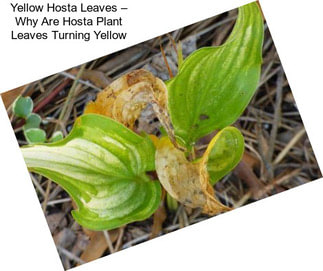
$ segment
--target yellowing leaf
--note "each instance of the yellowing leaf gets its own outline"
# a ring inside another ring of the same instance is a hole
[[[191,208],[202,208],[203,212],[210,215],[213,215],[221,212],[230,210],[230,208],[224,205],[214,197],[214,191],[209,181],[209,174],[204,159],[197,163],[189,162],[186,158],[184,153],[176,148],[174,146],[169,139],[165,137],[160,140],[157,146],[157,149],[155,157],[156,163],[156,169],[160,182],[169,194],[178,201]]]
[[[155,155],[156,165],[156,170],[161,183],[170,196],[187,206],[193,208],[202,208],[204,213],[212,215],[231,209],[219,202],[214,196],[213,184],[233,169],[239,162],[242,156],[244,149],[244,142],[243,137],[239,130],[233,127],[226,127],[217,134],[211,141],[203,156],[195,162],[189,162],[186,158],[184,152],[179,150],[172,144],[168,138],[162,138],[156,145],[157,150]]]
[[[166,93],[166,87],[162,80],[154,76],[146,70],[140,69],[141,70],[136,70],[122,76],[113,82],[106,88],[98,94],[95,102],[90,102],[86,107],[84,113],[94,113],[104,115],[112,118],[120,122],[129,128],[133,128],[135,121],[139,116],[142,110],[150,103],[157,104],[159,108],[165,108],[167,98]]]
[[[210,181],[212,185],[213,185],[232,170],[238,164],[242,157],[244,150],[244,139],[240,131],[234,127],[227,127],[221,130],[211,141],[207,149],[204,154],[202,159],[203,163],[207,165],[208,172],[210,176]]]

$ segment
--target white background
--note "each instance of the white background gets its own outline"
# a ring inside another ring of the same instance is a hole
[[[323,208],[323,180],[313,182],[200,223],[82,266],[74,270],[200,270],[204,269],[231,270],[322,270],[323,226],[322,212]],[[124,19],[127,23],[123,31],[128,31],[129,39],[125,42],[94,42],[87,44],[83,42],[50,43],[46,42],[14,42],[9,40],[9,34],[13,20],[9,2],[2,0],[0,4],[1,48],[0,52],[1,60],[0,70],[1,78],[0,90],[4,91],[107,54],[233,8],[251,1],[233,0],[200,0],[193,3],[167,0],[160,1],[118,0],[118,5],[129,7],[128,14]],[[1,217],[0,228],[1,270],[63,270],[62,266],[16,141],[3,105],[0,99],[0,174],[1,190],[0,199]],[[321,29],[323,25],[321,20],[323,13],[320,0],[261,0],[262,5],[270,30],[289,81],[319,164],[323,166],[322,118],[323,114],[322,74],[323,52]],[[98,0],[91,3],[106,3],[106,1]]]

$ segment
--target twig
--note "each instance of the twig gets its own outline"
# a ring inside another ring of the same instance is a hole
[[[174,76],[168,62],[166,55],[162,46],[162,44],[160,44],[160,48],[165,64],[169,74],[170,79],[171,78],[175,77]]]
[[[51,102],[53,98],[57,96],[57,94],[63,90],[71,81],[70,79],[66,79],[58,86],[45,98],[36,105],[33,111],[35,113],[37,113],[39,111],[50,102]]]
[[[56,88],[45,98],[36,105],[35,106],[33,110],[34,113],[36,113],[42,109],[45,106],[61,91],[70,83],[70,79],[68,79],[64,81]],[[20,127],[21,128],[25,123],[25,121],[26,120],[22,119],[15,125],[14,129],[16,133]],[[30,84],[26,86],[30,88]],[[9,111],[9,108],[8,109]]]
[[[274,161],[273,164],[275,165],[280,163],[282,159],[286,156],[289,151],[302,137],[305,133],[306,132],[304,127],[299,131],[298,131],[288,144],[285,147],[278,155]]]
[[[34,174],[30,174],[31,179],[33,183],[38,190],[41,194],[44,198],[45,196],[45,192],[41,186],[38,181],[33,175]]]
[[[169,39],[174,50],[175,50],[176,54],[178,54],[177,47],[176,48],[176,43],[172,36],[168,33],[167,36]]]
[[[276,186],[281,184],[288,180],[297,175],[301,172],[301,169],[299,168],[297,169],[296,169],[274,179],[272,182],[265,186],[265,188],[261,191],[260,192],[261,195],[265,195],[267,194]]]
[[[115,252],[110,236],[108,231],[106,230],[104,231],[103,232],[103,233],[107,242],[109,249],[109,250],[111,254]]]
[[[81,79],[77,80],[82,84],[86,86],[94,89],[99,92],[103,90],[102,89],[87,81]],[[71,79],[76,80],[76,76],[73,75],[67,72],[63,72],[65,71],[61,72],[60,73],[60,74],[66,77]]]
[[[59,251],[61,253],[68,257],[70,259],[80,264],[84,264],[85,262],[81,259],[75,255],[70,252],[66,249],[60,246],[57,246],[57,248]]]
[[[63,198],[65,199],[61,199],[49,201],[47,202],[47,206],[50,206],[63,203],[67,202],[71,202],[71,198]]]
[[[115,251],[119,251],[121,246],[122,240],[122,239],[124,235],[125,226],[123,226],[119,228],[119,232],[117,241],[114,249]]]
[[[122,246],[122,249],[128,248],[138,243],[146,240],[150,237],[150,233],[143,235],[136,238],[126,243]]]
[[[276,101],[275,106],[274,119],[272,128],[270,136],[268,149],[266,157],[266,159],[268,162],[269,168],[268,170],[270,178],[273,178],[273,168],[272,159],[274,151],[275,146],[275,142],[277,135],[278,128],[280,124],[281,116],[281,112],[283,85],[283,79],[284,75],[283,70],[281,70],[278,76],[277,82],[276,95]]]
[[[42,208],[44,213],[46,212],[47,204],[48,200],[51,187],[51,184],[52,182],[49,178],[48,181],[47,186],[44,198],[42,205]]]
[[[250,191],[248,191],[240,200],[233,204],[233,208],[237,208],[242,206],[243,205],[249,200],[252,195],[252,192]]]
[[[178,216],[179,220],[180,228],[181,228],[185,227],[189,225],[189,221],[187,216],[185,208],[182,208],[179,214],[179,218]]]
[[[86,66],[86,63],[82,65],[77,75],[69,92],[65,102],[63,106],[60,114],[58,120],[60,121],[64,121],[64,118],[66,118],[66,114],[68,110],[68,108],[71,108],[71,101],[73,97],[74,99],[75,93],[77,88],[76,88],[79,82],[79,80]],[[56,124],[55,130],[57,130],[58,126]]]
[[[258,85],[258,89],[259,88],[272,77],[278,72],[279,72],[280,69],[281,71],[281,66],[278,67],[269,74],[264,78],[263,77],[263,81],[262,79]]]
[[[57,185],[50,194],[49,196],[49,200],[54,200],[59,193],[63,190],[61,187],[62,186]]]
[[[122,249],[128,248],[136,244],[146,240],[150,237],[150,233],[149,233],[138,237],[126,243],[122,246]],[[177,224],[171,225],[163,229],[164,234],[169,232],[180,228],[180,224],[178,222]],[[191,222],[192,224],[195,223],[205,220],[207,218],[203,217],[205,218],[198,218]]]
[[[177,221],[180,213],[183,208],[184,208],[182,204],[180,204],[175,214],[174,218],[172,222],[172,224],[175,224]]]

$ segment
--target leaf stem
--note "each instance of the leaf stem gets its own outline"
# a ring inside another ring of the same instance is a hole
[[[189,159],[190,161],[194,161],[196,158],[195,149],[196,148],[192,147],[189,153]]]
[[[186,149],[182,147],[177,143],[173,128],[172,129],[168,114],[156,101],[152,99],[152,102],[151,102],[153,109],[157,116],[159,120],[165,129],[172,143],[175,147],[181,151],[186,151]]]

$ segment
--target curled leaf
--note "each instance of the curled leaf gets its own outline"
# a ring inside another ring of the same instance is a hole
[[[210,176],[210,181],[212,185],[213,185],[237,166],[241,159],[244,151],[244,139],[240,131],[233,127],[227,127],[220,131],[211,141],[208,146],[208,147],[203,156],[203,163],[207,165],[207,169]]]
[[[87,228],[94,230],[112,229],[131,222],[146,219],[157,209],[161,198],[161,188],[158,182],[151,180],[145,173],[155,169],[154,158],[155,148],[149,137],[143,137],[136,134],[121,124],[109,118],[93,114],[86,114],[77,119],[71,132],[66,138],[51,144],[38,145],[22,148],[22,152],[29,170],[40,174],[52,180],[62,186],[70,195],[77,205],[78,209],[71,212],[78,223]]]
[[[155,157],[156,161],[156,168],[157,174],[161,183],[165,189],[173,198],[187,206],[193,208],[202,208],[203,212],[211,215],[230,210],[230,208],[224,205],[214,197],[214,191],[209,181],[209,176],[206,165],[202,158],[201,162],[195,163],[189,162],[186,158],[184,153],[176,148],[166,136],[159,141],[157,148]]]
[[[131,129],[133,128],[135,121],[139,116],[142,110],[150,103],[157,104],[161,111],[165,108],[167,98],[166,93],[166,87],[162,80],[154,76],[146,70],[140,69],[141,70],[136,70],[122,76],[113,82],[101,92],[98,94],[95,102],[90,102],[86,107],[84,113],[94,113],[104,115],[112,118],[120,122]]]
[[[214,196],[214,191],[212,185],[235,167],[239,162],[242,156],[244,149],[244,140],[239,130],[233,127],[226,127],[217,134],[211,141],[202,158],[195,162],[189,162],[186,158],[183,152],[174,147],[168,138],[163,138],[157,143],[156,160],[156,170],[161,183],[170,196],[189,207],[196,208],[202,208],[203,212],[212,215],[231,209],[219,202]]]
[[[185,59],[178,73],[174,78],[167,82],[168,96],[168,105],[170,117],[177,137],[186,147],[190,148],[200,138],[217,129],[221,129],[233,123],[241,114],[248,104],[256,89],[259,80],[262,60],[263,26],[263,19],[257,3],[253,2],[239,8],[239,14],[234,28],[227,40],[222,46],[214,47],[205,47],[198,50]]]

